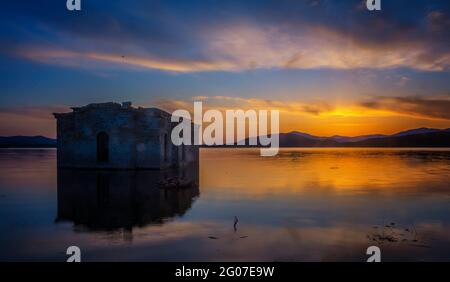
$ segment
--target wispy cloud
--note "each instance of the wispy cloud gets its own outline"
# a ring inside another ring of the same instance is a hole
[[[233,97],[227,96],[212,96],[208,97],[202,96],[197,96],[190,99],[169,99],[161,98],[152,100],[151,104],[171,112],[177,109],[185,109],[189,111],[193,111],[193,101],[202,101],[203,103],[204,110],[213,109],[224,111],[228,109],[239,109],[246,110],[250,109],[259,110],[278,110],[283,113],[287,113],[293,115],[308,115],[317,116],[321,114],[332,112],[335,107],[324,101],[319,100],[307,102],[274,100],[254,98]]]
[[[388,111],[397,114],[410,116],[418,118],[432,119],[445,120],[450,121],[450,96],[442,98],[438,98],[432,99],[420,97],[382,97],[376,97],[368,101],[360,103],[361,106],[368,109]]]
[[[373,44],[369,44],[356,40],[351,35],[340,32],[325,26],[306,26],[295,32],[287,32],[281,27],[274,26],[264,27],[246,23],[244,24],[235,24],[218,29],[211,30],[208,36],[207,46],[210,55],[219,58],[226,58],[235,65],[235,69],[274,68],[309,69],[327,68],[332,69],[351,69],[366,68],[379,69],[404,67],[426,71],[442,71],[450,67],[450,52],[443,52],[429,57],[430,51],[427,44],[417,42],[406,44],[380,46]]]
[[[214,96],[210,97],[193,97],[190,99],[168,99],[160,98],[154,100],[150,103],[171,112],[177,109],[186,109],[192,112],[193,106],[193,101],[203,101],[204,109],[215,109],[219,110],[234,109],[253,109],[257,110],[262,109],[276,109],[285,114],[294,115],[322,117],[373,117],[406,116],[419,119],[432,119],[450,121],[450,97],[433,98],[413,97],[376,97],[365,100],[361,102],[331,103],[323,100],[301,101],[290,101],[276,100],[222,96]]]
[[[31,48],[22,48],[14,52],[20,56],[35,61],[48,64],[52,64],[71,67],[91,68],[126,67],[133,68],[154,69],[166,71],[181,72],[195,72],[219,70],[230,70],[234,67],[231,64],[224,61],[208,61],[155,58],[144,56],[130,55],[125,53],[121,54],[94,52],[86,52],[44,47],[33,47]]]
[[[73,67],[93,68],[104,67],[121,67],[138,68],[177,72],[242,71],[256,69],[340,69],[344,70],[355,69],[384,69],[404,67],[425,71],[445,71],[450,65],[450,53],[444,52],[432,55],[428,45],[419,43],[394,46],[381,46],[363,44],[346,35],[335,31],[324,26],[304,28],[297,33],[287,32],[278,26],[263,27],[248,23],[240,23],[205,29],[202,37],[204,41],[201,49],[203,59],[190,59],[179,57],[175,54],[169,57],[156,54],[141,54],[131,50],[124,50],[120,53],[101,50],[87,51],[74,50],[67,47],[25,46],[14,51],[16,55],[32,60],[44,63]]]

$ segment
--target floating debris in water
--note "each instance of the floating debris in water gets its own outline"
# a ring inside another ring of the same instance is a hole
[[[396,222],[392,222],[388,225],[380,226],[373,226],[372,229],[376,229],[372,233],[367,235],[369,241],[377,242],[381,244],[386,243],[410,243],[407,245],[418,247],[429,247],[418,238],[418,234],[413,225],[412,231],[410,228],[405,228],[397,227]],[[408,232],[406,234],[402,232]],[[419,242],[421,244],[416,244]]]
[[[381,242],[396,242],[398,241],[395,237],[391,235],[381,234],[373,234],[372,241]]]
[[[160,188],[163,189],[168,189],[185,188],[189,187],[193,185],[193,183],[188,181],[185,179],[178,177],[165,177],[164,179],[159,181],[158,183]]]
[[[215,240],[220,239],[214,236],[208,236],[209,239],[211,239]]]

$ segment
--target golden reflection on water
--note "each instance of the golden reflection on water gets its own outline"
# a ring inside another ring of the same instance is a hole
[[[417,152],[413,150],[383,149],[343,149],[282,149],[277,157],[259,157],[259,149],[201,149],[201,186],[211,190],[226,191],[237,196],[260,197],[271,195],[281,195],[312,193],[367,193],[375,191],[379,193],[392,194],[400,192],[413,193],[421,190],[432,193],[434,189],[447,188],[442,185],[449,182],[450,170],[449,164],[450,150],[433,150]],[[442,157],[442,152],[446,153],[446,157]]]

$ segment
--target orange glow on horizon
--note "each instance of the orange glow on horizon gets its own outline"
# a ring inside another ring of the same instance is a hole
[[[193,100],[204,100],[203,112],[209,109],[215,109],[220,111],[241,109],[246,110],[271,110],[276,109],[280,111],[280,133],[298,131],[318,136],[331,136],[335,135],[352,136],[375,134],[392,134],[406,130],[423,127],[445,129],[450,127],[450,120],[402,110],[400,104],[397,109],[379,109],[369,108],[354,104],[342,102],[338,105],[331,105],[321,102],[277,101],[273,101],[251,98],[217,96],[215,97],[194,97]],[[56,124],[51,114],[56,107],[42,107],[44,108],[19,109],[11,109],[0,113],[0,118],[5,121],[0,126],[0,136],[25,135],[43,135],[49,137],[55,137]],[[170,112],[176,109],[185,109],[192,112],[193,101],[185,100],[165,99],[150,102],[139,106],[158,107]],[[58,111],[64,112],[67,107],[57,106]]]

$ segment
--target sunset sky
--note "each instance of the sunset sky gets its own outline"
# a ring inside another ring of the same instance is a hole
[[[55,122],[51,112],[67,111],[69,106],[79,106],[94,102],[129,101],[138,106],[157,106],[169,110],[192,106],[193,100],[202,100],[207,108],[279,109],[281,113],[281,132],[297,130],[317,135],[358,135],[376,133],[392,133],[416,127],[450,128],[450,1],[400,0],[382,2],[382,11],[368,11],[363,0],[322,0],[170,1],[104,1],[82,0],[82,11],[67,11],[66,0],[40,1],[8,0],[1,3],[0,14],[0,136],[17,135],[36,135],[55,136]]]

